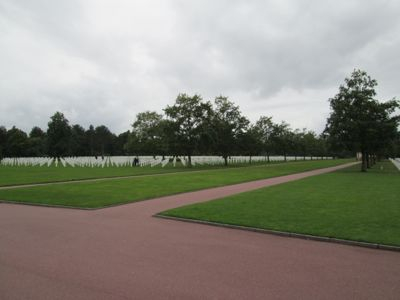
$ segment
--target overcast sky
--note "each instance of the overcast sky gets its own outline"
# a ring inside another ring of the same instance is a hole
[[[172,104],[179,93],[201,94],[206,101],[222,94],[240,106],[243,113],[254,121],[261,115],[272,116],[276,123],[285,120],[294,128],[306,128],[321,132],[329,112],[328,99],[336,94],[339,86],[354,68],[361,68],[378,81],[378,98],[384,100],[400,96],[400,0],[361,1],[243,0],[200,0],[196,1],[180,0],[108,0],[0,0],[0,124],[9,128],[14,125],[28,131],[36,124],[46,130],[49,117],[56,111],[62,111],[72,124],[80,124],[84,126],[104,124],[117,134],[128,130],[138,112],[153,110],[160,112],[167,104]]]

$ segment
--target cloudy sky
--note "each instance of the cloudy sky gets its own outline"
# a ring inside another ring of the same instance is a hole
[[[238,104],[245,115],[254,121],[261,115],[273,116],[275,121],[285,120],[295,128],[306,127],[319,132],[323,129],[329,110],[328,98],[334,96],[343,80],[355,68],[364,69],[379,82],[378,98],[384,100],[400,96],[400,1],[369,1],[243,0],[142,0],[0,0],[0,124],[8,128],[14,125],[28,131],[35,125],[46,128],[50,116],[56,111],[62,111],[73,125],[78,123],[84,126],[104,124],[117,133],[128,130],[138,112],[149,110],[161,111],[167,105],[173,103],[178,93],[201,94],[206,101],[222,94]]]

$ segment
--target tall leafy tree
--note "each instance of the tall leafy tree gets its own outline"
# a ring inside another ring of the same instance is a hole
[[[101,126],[97,126],[95,129],[94,144],[95,155],[98,155],[103,157],[106,155],[113,155],[114,150],[113,148],[114,144],[115,136],[106,126],[102,125]]]
[[[295,156],[295,160],[299,159],[298,158],[298,156],[305,156],[303,150],[303,133],[301,130],[297,129],[296,128],[293,132],[292,130],[291,141],[291,155]]]
[[[229,101],[227,97],[221,96],[214,99],[214,112],[212,121],[215,140],[214,145],[216,152],[224,158],[225,165],[228,165],[228,157],[234,153],[237,148],[237,143],[239,136],[243,134],[247,129],[250,122],[245,116],[243,116],[238,106],[236,106],[233,102]]]
[[[145,111],[147,112],[138,113],[135,121],[132,125],[132,130],[128,139],[127,148],[130,152],[139,155],[139,154],[154,155],[164,154],[165,150],[164,143],[165,138],[163,135],[163,116],[157,112]]]
[[[29,137],[27,143],[27,155],[33,157],[42,156],[46,155],[46,133],[40,128],[36,126],[34,127],[33,127],[29,135]]]
[[[320,134],[317,139],[316,147],[316,151],[317,155],[322,157],[327,156],[329,151],[332,152],[330,148],[329,150],[329,144],[327,138],[324,134]]]
[[[177,131],[178,131],[176,122],[173,121],[175,120],[169,119],[164,119],[161,126],[162,130],[163,138],[163,144],[165,151],[165,153],[170,155],[175,156],[182,154],[181,143],[181,139],[179,135],[177,135]]]
[[[258,136],[258,138],[261,144],[261,153],[266,156],[268,162],[270,162],[270,157],[271,153],[273,150],[272,137],[274,126],[274,124],[272,120],[272,117],[262,116],[256,121],[254,128]]]
[[[287,161],[287,157],[292,150],[293,148],[293,134],[288,123],[284,122],[279,123],[281,124],[274,124],[271,136],[271,139],[273,147],[275,154],[279,154],[284,156],[284,160]]]
[[[86,130],[85,134],[88,145],[87,152],[89,156],[93,156],[96,155],[95,150],[95,134],[96,136],[95,130],[93,125],[90,125],[88,129],[89,130]]]
[[[5,154],[10,157],[19,157],[26,156],[27,153],[26,153],[28,138],[27,134],[23,131],[13,126],[12,128],[7,131],[7,136]]]
[[[126,155],[127,153],[126,145],[128,141],[130,133],[130,131],[128,130],[118,135],[115,140],[114,154],[117,155]]]
[[[247,156],[249,156],[249,161],[251,165],[252,162],[252,156],[254,156],[258,155],[262,152],[263,148],[263,144],[258,131],[255,125],[250,125],[247,130],[242,132],[238,134],[238,141],[240,154]]]
[[[71,128],[69,124],[69,121],[65,118],[64,114],[60,112],[56,112],[51,118],[50,122],[48,124],[47,134],[48,146],[48,150],[49,154],[53,157],[61,157],[65,156],[69,154],[69,150],[71,133]]]
[[[311,160],[313,156],[326,156],[325,142],[323,137],[317,137],[314,131],[310,131],[305,128],[301,130],[296,129],[292,132],[293,136],[293,143],[292,154],[296,156],[302,156],[305,161],[307,155],[311,157]]]
[[[312,158],[317,155],[317,143],[318,143],[317,139],[318,139],[316,134],[312,131],[303,130],[302,134],[301,145],[301,150],[304,157],[306,156],[310,156],[312,160]]]
[[[372,114],[372,118],[376,126],[373,131],[370,132],[371,136],[371,140],[368,146],[367,159],[367,166],[368,168],[372,158],[372,163],[374,163],[377,155],[384,156],[392,154],[392,147],[393,143],[397,140],[399,134],[398,129],[399,124],[400,120],[400,115],[394,115],[395,110],[400,107],[400,102],[394,100],[381,103],[377,103],[374,107]]]
[[[333,145],[344,147],[354,152],[361,152],[362,158],[361,171],[366,171],[369,164],[369,157],[377,152],[379,145],[387,143],[394,138],[397,131],[399,117],[391,115],[400,104],[394,100],[384,103],[380,103],[374,99],[376,95],[375,87],[377,86],[377,81],[371,78],[365,71],[359,70],[354,70],[350,77],[345,79],[345,83],[339,87],[339,91],[337,95],[330,99],[331,113],[327,121],[325,132]]]
[[[399,158],[400,156],[400,133],[398,133],[396,138],[394,142],[393,140],[392,157],[396,157]]]
[[[199,95],[190,96],[186,94],[179,94],[173,106],[167,106],[164,110],[167,117],[170,122],[167,123],[169,127],[170,138],[174,141],[174,145],[179,153],[188,156],[188,165],[191,166],[191,157],[199,145],[204,132],[205,123],[209,122],[212,112],[212,108],[210,102],[203,102],[201,96]]]
[[[7,141],[7,131],[5,127],[4,126],[0,126],[0,160],[5,156]]]
[[[76,124],[72,126],[71,130],[70,151],[70,155],[75,156],[85,156],[89,154],[88,148],[89,145],[86,133],[85,134],[85,129],[81,126],[77,124]]]

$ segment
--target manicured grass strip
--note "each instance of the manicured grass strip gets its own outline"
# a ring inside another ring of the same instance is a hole
[[[54,182],[67,181],[86,179],[91,179],[112,177],[129,176],[157,174],[161,174],[177,172],[184,172],[204,170],[221,169],[226,168],[225,166],[219,165],[197,165],[191,168],[184,167],[181,163],[177,163],[176,168],[170,163],[163,168],[159,166],[152,167],[148,166],[144,167],[96,167],[73,167],[69,166],[65,167],[45,166],[0,166],[0,186],[21,185],[25,184]],[[248,166],[247,164],[233,164],[227,167],[229,168]]]
[[[104,167],[76,167],[34,166],[0,166],[0,186],[16,185],[21,184],[41,183],[52,182],[75,180],[94,178],[112,177],[138,175],[152,174],[174,172],[187,170],[182,167],[174,168],[168,167],[164,168],[158,167]]]
[[[379,163],[367,173],[361,173],[358,166],[293,182],[261,189],[203,203],[186,206],[161,213],[161,215],[258,228],[351,240],[389,245],[400,246],[400,174],[390,162]]]
[[[265,166],[259,166],[227,169],[213,170],[202,172],[195,172],[171,174],[162,176],[141,177],[122,179],[108,180],[96,182],[78,182],[74,183],[4,190],[0,190],[0,200],[20,201],[27,203],[33,203],[90,208],[94,208],[136,201],[184,192],[254,180],[279,176],[315,169],[333,166],[349,162],[349,160],[325,160],[323,161],[311,161],[273,164]]]

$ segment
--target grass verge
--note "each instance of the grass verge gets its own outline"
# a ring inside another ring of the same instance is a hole
[[[353,167],[276,186],[261,189],[207,202],[181,207],[161,213],[161,215],[257,228],[327,237],[389,245],[400,246],[400,175],[397,169],[389,162],[381,162],[366,173],[361,173],[358,166]]]

